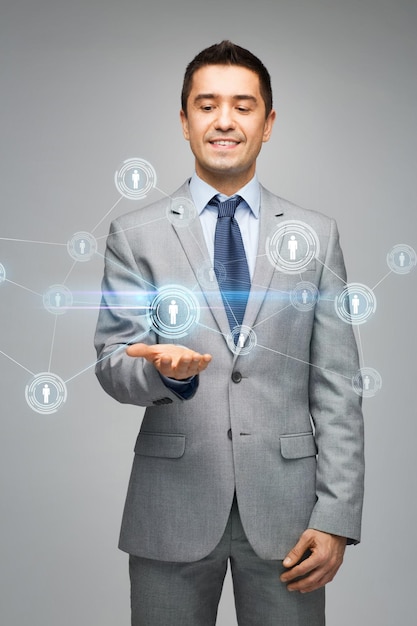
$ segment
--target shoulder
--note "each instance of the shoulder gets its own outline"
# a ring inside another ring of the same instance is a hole
[[[279,217],[283,220],[291,220],[304,222],[315,228],[326,230],[330,229],[335,223],[334,219],[318,211],[305,208],[300,206],[269,191],[261,185],[261,207],[265,208],[269,211],[273,210],[275,216]]]
[[[184,184],[179,187],[175,192],[140,208],[130,211],[119,216],[113,220],[113,225],[116,224],[120,228],[127,229],[133,226],[149,224],[155,223],[155,224],[160,226],[165,217],[173,199],[177,197],[186,197],[191,199],[189,191],[189,179]]]

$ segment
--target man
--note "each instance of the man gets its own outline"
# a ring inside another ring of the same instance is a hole
[[[239,626],[318,626],[324,624],[324,585],[332,579],[341,564],[346,543],[359,542],[363,484],[363,448],[360,400],[350,383],[359,366],[352,328],[335,313],[334,300],[345,286],[345,271],[335,222],[319,213],[304,210],[266,191],[255,177],[256,160],[263,143],[269,140],[275,118],[269,74],[261,62],[247,50],[226,41],[202,51],[188,66],[183,85],[181,118],[183,133],[195,157],[195,174],[172,197],[115,220],[108,239],[102,305],[97,330],[97,375],[104,389],[118,401],[147,407],[138,438],[121,531],[120,548],[130,554],[132,621],[133,626],[214,626],[227,562],[231,565]],[[173,325],[168,310],[173,299],[179,308]],[[174,210],[177,197],[183,211]]]

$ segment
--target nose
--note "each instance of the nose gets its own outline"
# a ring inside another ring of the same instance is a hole
[[[232,107],[224,105],[218,108],[218,114],[215,123],[216,130],[227,131],[235,128],[235,122],[233,118]]]

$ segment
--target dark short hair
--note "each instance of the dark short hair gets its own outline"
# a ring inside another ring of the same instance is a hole
[[[244,67],[254,72],[258,75],[260,87],[260,91],[265,104],[266,112],[266,118],[272,109],[272,92],[270,75],[268,71],[261,61],[248,50],[237,45],[228,40],[224,40],[201,51],[188,65],[185,72],[181,97],[181,103],[184,113],[187,114],[187,102],[191,90],[193,77],[194,73],[202,67],[209,65],[232,65]]]

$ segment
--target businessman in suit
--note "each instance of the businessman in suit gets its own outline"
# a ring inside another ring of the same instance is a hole
[[[103,388],[118,401],[147,407],[137,440],[121,530],[120,548],[130,554],[132,621],[133,626],[214,626],[227,563],[231,562],[237,617],[240,626],[322,626],[324,622],[324,585],[332,579],[342,562],[346,544],[359,542],[363,487],[363,425],[360,399],[350,383],[359,367],[352,327],[338,316],[333,302],[345,285],[346,275],[334,219],[296,206],[262,188],[256,176],[256,160],[263,143],[269,140],[275,118],[269,74],[261,62],[250,52],[227,41],[205,49],[188,65],[183,83],[181,121],[184,134],[195,157],[195,173],[173,196],[114,220],[108,237],[102,303],[96,334],[97,375]],[[240,252],[230,258],[229,240],[237,237]],[[244,278],[235,278],[236,267],[242,268]]]

